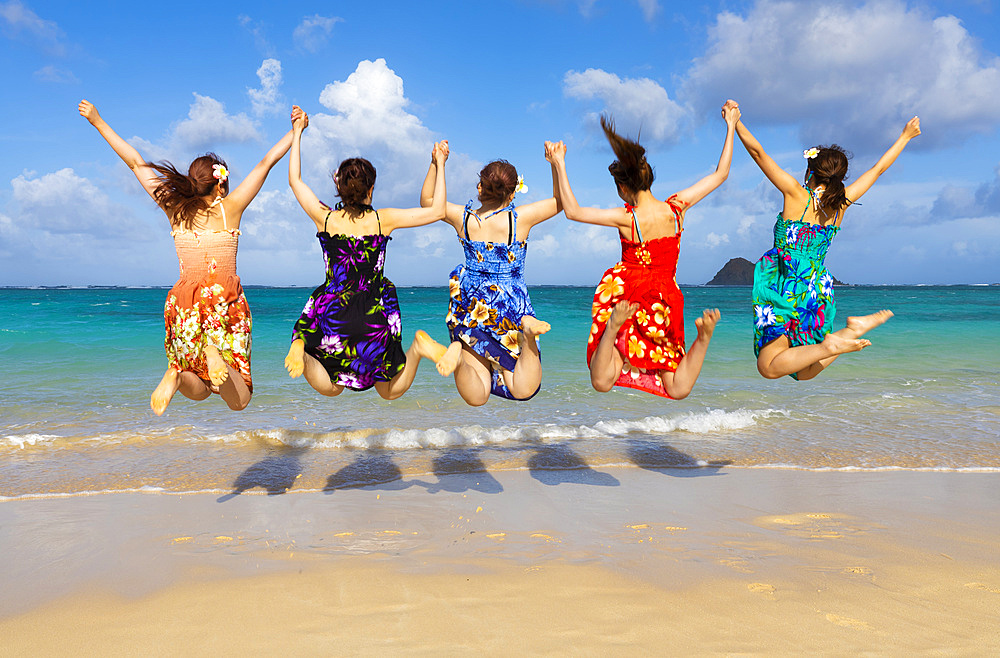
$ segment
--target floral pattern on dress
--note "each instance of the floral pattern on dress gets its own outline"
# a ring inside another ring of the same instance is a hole
[[[588,366],[603,335],[615,305],[622,301],[639,304],[639,308],[619,331],[615,344],[624,359],[623,369],[614,385],[638,389],[669,398],[659,376],[660,371],[674,371],[685,353],[683,307],[683,296],[676,282],[676,267],[679,250],[679,234],[636,243],[621,237],[622,260],[605,273],[596,289],[592,306],[593,320],[587,346],[587,360]]]
[[[531,399],[513,397],[503,382],[501,368],[513,372],[520,352],[519,340],[521,319],[525,315],[535,316],[524,278],[524,266],[527,249],[527,241],[515,241],[510,244],[471,240],[458,236],[466,255],[465,264],[457,266],[450,275],[449,284],[450,301],[446,322],[451,340],[460,340],[493,365],[491,393],[509,399]]]
[[[323,250],[327,280],[313,291],[293,329],[293,339],[303,339],[307,353],[319,360],[329,375],[332,383],[356,390],[366,390],[379,381],[389,381],[403,370],[406,361],[401,338],[401,320],[396,288],[384,274],[385,251],[390,237],[379,234],[365,236],[331,235],[322,231],[317,234]]]
[[[832,329],[836,308],[834,296],[833,278],[826,269],[825,258],[830,245],[840,228],[833,225],[823,226],[802,221],[787,221],[779,213],[774,230],[774,247],[765,253],[755,265],[753,291],[754,317],[754,355],[759,355],[761,348],[781,336],[787,336],[791,347],[820,343]]]

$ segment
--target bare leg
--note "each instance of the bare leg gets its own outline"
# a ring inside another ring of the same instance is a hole
[[[845,328],[833,333],[842,338],[849,339],[858,339],[872,329],[883,324],[894,315],[890,310],[884,309],[875,313],[864,316],[848,316]],[[813,378],[834,361],[840,354],[822,359],[818,362],[804,368],[797,373],[799,381],[805,381]]]
[[[214,386],[221,386],[229,376],[229,369],[228,365],[222,358],[217,348],[213,345],[206,345],[204,350],[206,359],[209,377]]]
[[[485,358],[478,355],[462,342],[461,347],[461,357],[454,372],[456,387],[461,397],[471,406],[481,406],[488,401],[492,386],[492,370],[490,364]]]
[[[332,383],[326,370],[316,358],[304,352],[304,341],[300,339],[294,339],[284,361],[285,366],[291,378],[296,378],[304,373],[306,381],[320,394],[330,397],[338,396],[343,390],[345,386]]]
[[[621,372],[624,364],[624,359],[615,345],[618,332],[628,319],[639,309],[639,305],[623,301],[616,304],[606,325],[605,330],[591,358],[590,367],[592,385],[597,391],[604,392],[610,391]]]
[[[175,393],[180,392],[186,397],[193,400],[202,400],[210,396],[211,391],[199,377],[190,371],[179,372],[170,365],[151,396],[150,405],[155,414],[159,416],[163,414]]]
[[[251,397],[251,393],[246,383],[240,373],[230,365],[224,362],[227,371],[225,381],[218,386],[218,392],[231,410],[237,411],[245,409],[249,402]]]
[[[701,318],[696,319],[695,323],[698,331],[698,336],[678,365],[675,372],[660,371],[659,375],[665,389],[672,399],[679,400],[686,398],[690,393],[700,373],[714,329],[721,316],[719,309],[705,309]]]
[[[524,315],[521,321],[521,331],[518,338],[519,349],[519,355],[513,372],[503,371],[504,381],[512,396],[519,399],[526,399],[537,391],[541,383],[542,371],[536,336],[544,334],[551,329],[551,325],[532,316]]]
[[[822,343],[790,347],[787,337],[782,336],[760,349],[757,364],[758,370],[764,378],[774,379],[804,370],[810,366],[817,365],[822,360],[849,352],[858,351],[872,344],[869,340],[844,338],[834,333],[829,333]]]
[[[461,343],[455,341],[447,348],[431,338],[424,330],[418,330],[410,347],[406,353],[406,362],[403,370],[387,382],[375,382],[375,388],[381,397],[388,400],[394,400],[401,396],[409,389],[414,379],[421,359],[426,358],[434,361],[440,374],[444,376],[450,375],[455,369],[461,356]]]

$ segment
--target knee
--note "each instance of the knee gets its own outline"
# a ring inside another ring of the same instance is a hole
[[[250,401],[249,397],[245,400],[238,400],[229,404],[230,409],[234,411],[242,411],[248,406]]]
[[[783,374],[776,372],[770,368],[770,364],[764,364],[758,361],[757,366],[758,371],[761,376],[767,379],[779,379]]]
[[[686,389],[688,390],[676,391],[667,391],[671,399],[676,400],[682,400],[688,397],[692,389]]]
[[[614,385],[614,381],[600,381],[594,378],[591,379],[592,386],[596,391],[604,393],[604,392],[608,392],[612,389]]]

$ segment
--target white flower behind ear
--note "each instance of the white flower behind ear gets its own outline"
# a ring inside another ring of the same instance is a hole
[[[227,180],[229,173],[227,169],[224,165],[218,164],[213,164],[213,177],[221,181]]]
[[[815,147],[808,149],[803,151],[803,157],[807,159],[813,159],[819,154],[820,150]]]
[[[515,193],[528,193],[528,187],[524,183],[523,176],[519,175],[517,181],[515,189]]]

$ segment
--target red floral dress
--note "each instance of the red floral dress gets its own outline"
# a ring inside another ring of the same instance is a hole
[[[631,207],[625,206],[633,213],[633,238],[638,234],[638,242],[621,237],[622,255],[621,261],[606,271],[596,290],[592,307],[593,321],[587,347],[587,361],[589,365],[615,305],[621,301],[638,304],[639,308],[619,331],[615,345],[625,362],[615,385],[637,389],[669,398],[658,375],[661,370],[674,372],[685,353],[683,311],[684,299],[676,281],[676,271],[684,205],[673,195],[667,201],[675,215],[675,235],[643,241]]]
[[[226,363],[238,371],[252,392],[250,364],[252,318],[236,269],[236,259],[240,230],[227,228],[202,230],[177,229],[172,232],[180,268],[179,280],[169,291],[164,309],[165,335],[164,345],[170,366],[179,371],[192,371],[206,382],[209,378],[204,347],[214,345]]]

